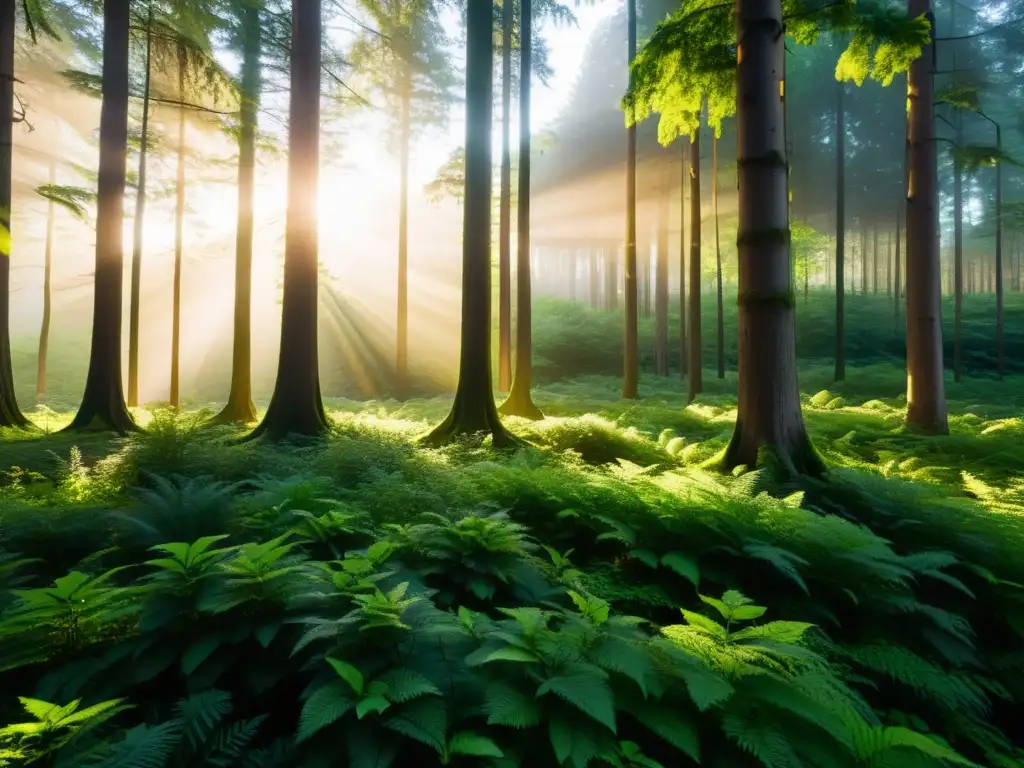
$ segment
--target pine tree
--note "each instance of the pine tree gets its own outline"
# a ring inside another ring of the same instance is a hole
[[[286,222],[284,278],[280,348],[276,381],[271,401],[263,419],[250,436],[279,440],[293,435],[314,437],[323,434],[329,427],[321,396],[318,366],[317,333],[319,264],[318,257],[317,208],[322,25],[320,0],[292,0],[288,173],[288,196]]]
[[[491,435],[494,447],[510,446],[516,442],[501,423],[494,400],[491,375],[491,202],[492,194],[491,153],[492,97],[493,87],[492,6],[490,0],[469,0],[467,11],[465,184],[463,217],[462,323],[459,380],[452,408],[446,419],[422,439],[426,445],[440,445],[460,436]]]

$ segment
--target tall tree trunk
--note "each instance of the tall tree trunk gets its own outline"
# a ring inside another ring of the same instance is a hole
[[[214,420],[227,423],[249,423],[256,420],[256,411],[252,398],[251,375],[251,312],[254,204],[255,141],[261,85],[260,59],[262,44],[259,9],[248,4],[243,11],[243,48],[239,131],[238,188],[238,206],[236,236],[232,369],[230,389],[227,404]]]
[[[997,357],[997,370],[1000,381],[1004,378],[1005,370],[1004,311],[1004,293],[1002,239],[1002,172],[1003,162],[1001,156],[1001,128],[997,123],[997,150],[1000,154],[996,167],[996,185],[995,196],[996,218],[996,238],[994,275],[996,298],[996,335]]]
[[[463,233],[462,326],[459,380],[452,408],[446,419],[423,439],[429,445],[443,444],[458,436],[489,434],[495,447],[508,446],[516,442],[501,424],[493,397],[491,369],[491,223],[492,169],[491,150],[493,51],[491,42],[492,8],[490,0],[469,0],[467,9],[465,181]],[[529,155],[519,162],[521,170]]]
[[[512,50],[511,44],[514,24],[513,0],[502,0],[502,147],[500,175],[499,226],[499,311],[498,390],[507,393],[511,385],[512,372],[511,365],[511,244],[510,240],[511,220],[511,160],[510,145]]]
[[[924,432],[943,434],[949,433],[944,389],[941,314],[940,266],[938,242],[938,185],[933,111],[934,105],[934,43],[930,43],[911,66],[908,79],[909,110],[908,115],[909,167],[910,172],[907,201],[907,282],[906,303],[907,325],[907,424]],[[934,22],[930,0],[908,0],[908,12],[911,17],[926,15]]]
[[[722,459],[726,468],[756,465],[763,448],[773,454],[783,472],[819,474],[824,469],[810,442],[802,418],[796,368],[795,325],[787,215],[787,180],[780,80],[784,50],[781,0],[737,0],[738,53],[737,92],[739,256],[738,335],[738,410],[735,431]]]
[[[953,367],[954,381],[959,383],[962,373],[963,346],[962,333],[963,271],[963,228],[962,223],[963,213],[962,194],[963,184],[962,171],[958,160],[954,156],[954,177],[953,181],[954,189],[954,209],[953,213],[954,233],[954,359]],[[958,147],[962,139],[962,133],[959,127],[962,118],[957,114],[957,125]]]
[[[150,96],[153,10],[151,2],[147,10],[145,73],[144,79],[142,119],[133,239],[130,292],[129,323],[128,388],[127,403],[128,407],[137,407],[139,403],[139,354],[141,287],[141,267],[143,251],[143,240],[147,187],[147,160],[148,138],[149,100]]]
[[[322,39],[320,0],[292,0],[292,22],[289,121],[288,180],[281,336],[278,369],[273,395],[263,419],[250,436],[278,440],[290,435],[315,436],[326,432],[329,426],[322,403],[318,371],[318,282],[319,274],[317,209],[318,189],[321,49]],[[484,205],[489,207],[489,193],[484,199]]]
[[[13,129],[14,121],[14,57],[16,18],[14,1],[5,3],[0,11],[0,111],[4,115],[0,122],[0,241],[7,244],[6,248],[0,247],[0,427],[30,427],[30,422],[21,411],[17,402],[15,392],[10,340],[10,264],[12,181]]]
[[[702,290],[701,269],[701,201],[700,178],[700,132],[698,128],[691,140],[690,149],[690,236],[689,285],[690,291],[688,311],[688,369],[689,373],[688,386],[688,401],[692,402],[702,391],[701,288]]]
[[[835,130],[836,162],[836,239],[835,276],[835,363],[834,378],[836,382],[845,380],[845,281],[846,275],[845,252],[845,133],[845,110],[844,99],[845,85],[843,81],[837,79],[837,116]]]
[[[656,374],[660,376],[668,376],[668,317],[669,287],[668,234],[669,200],[667,194],[659,194],[656,248],[655,293],[655,316],[656,328],[655,351],[655,364]]]
[[[47,218],[44,260],[43,297],[43,308],[37,359],[37,372],[36,393],[37,401],[42,401],[46,394],[48,345],[51,319],[51,303],[52,299],[51,286],[53,233],[54,227],[55,205],[51,198],[47,206]],[[49,184],[56,185],[56,162],[52,158],[49,167]]]
[[[688,175],[687,164],[688,148],[682,144],[680,187],[680,227],[679,260],[679,338],[680,378],[685,380],[687,372],[687,338],[686,327],[687,301],[686,256],[688,244],[686,234],[685,226],[687,202]]]
[[[638,354],[638,310],[636,228],[636,159],[637,147],[636,124],[631,124],[627,129],[626,196],[626,229],[624,269],[625,319],[624,366],[622,397],[626,399],[639,399],[638,384],[639,365]],[[627,0],[627,17],[628,31],[627,64],[630,65],[636,56],[637,36],[637,17],[636,0]]]
[[[531,49],[532,41],[532,0],[520,0],[520,32],[521,38],[519,105],[519,152],[517,221],[516,328],[515,365],[511,387],[508,397],[498,410],[501,414],[513,415],[536,420],[544,417],[532,400],[532,311],[530,241],[531,165],[531,112],[530,107],[532,72]],[[611,301],[615,303],[616,273],[615,254],[612,250],[607,256],[612,288]]]
[[[713,167],[712,192],[715,238],[716,262],[717,312],[716,322],[717,338],[717,375],[719,379],[724,379],[725,371],[724,341],[724,316],[722,260],[720,242],[718,203],[719,193],[718,170],[718,137],[713,132]]]
[[[396,395],[401,402],[409,396],[410,387],[408,365],[408,198],[411,125],[412,76],[410,66],[405,64],[401,112],[400,139],[400,197],[398,231],[398,260],[396,316]],[[502,279],[507,277],[503,272]]]
[[[179,108],[176,187],[175,232],[172,310],[172,333],[169,401],[172,408],[178,408],[180,404],[180,336],[181,314],[181,285],[183,246],[183,227],[185,196],[185,149],[186,125],[184,108]],[[187,65],[187,56],[185,44],[178,44],[178,80],[180,101],[184,103],[185,70]]]
[[[128,129],[130,0],[106,0],[103,6],[103,97],[101,106],[94,291],[94,312],[89,365],[82,403],[68,430],[107,429],[123,434],[137,428],[125,405],[121,372],[121,343],[124,257],[122,232]]]

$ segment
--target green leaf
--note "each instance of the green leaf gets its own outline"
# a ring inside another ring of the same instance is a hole
[[[379,714],[388,709],[391,705],[385,697],[378,695],[370,695],[360,699],[356,705],[356,712],[357,718],[361,720],[367,713],[374,712]]]
[[[387,698],[394,703],[403,703],[425,695],[441,695],[441,691],[429,680],[421,674],[411,669],[399,668],[383,674],[376,680],[386,685]]]
[[[453,735],[448,745],[448,752],[452,755],[459,755],[502,758],[504,754],[494,741],[486,737],[470,732],[459,732]]]
[[[541,711],[536,699],[531,695],[502,680],[496,680],[488,685],[484,697],[483,711],[488,715],[487,725],[498,725],[516,728],[525,728],[540,724],[541,718]]]
[[[326,660],[343,680],[348,683],[357,696],[362,696],[365,683],[363,675],[353,666],[343,661],[328,656]]]
[[[307,699],[302,709],[300,716],[299,728],[296,740],[302,742],[329,725],[337,721],[353,708],[355,702],[350,687],[341,681],[334,681],[320,687]]]
[[[437,697],[421,698],[397,708],[395,712],[381,723],[387,728],[404,735],[430,747],[440,755],[444,752],[445,738],[448,728],[448,715],[444,700]]]
[[[630,550],[630,557],[644,564],[651,568],[657,568],[659,561],[657,555],[649,549],[639,548]]]
[[[574,706],[584,714],[603,724],[614,733],[616,728],[614,697],[607,681],[607,674],[596,666],[576,663],[567,665],[566,673],[548,679],[538,687],[536,697],[539,698],[548,693],[552,693]]]
[[[767,609],[762,606],[740,606],[732,610],[731,620],[736,621],[745,621],[758,618],[765,614]]]
[[[722,640],[726,639],[727,633],[724,627],[711,619],[700,614],[683,609],[681,609],[681,613],[687,622],[696,628]]]
[[[700,741],[698,728],[692,719],[677,710],[671,709],[659,703],[644,701],[630,711],[643,726],[688,756],[696,763],[700,763]]]
[[[673,551],[662,556],[661,560],[661,564],[689,581],[695,587],[699,587],[700,577],[700,572],[697,560],[681,552]]]
[[[496,661],[505,661],[527,663],[539,662],[540,658],[531,652],[520,648],[512,647],[505,647],[496,650],[488,655],[479,663],[484,664]]]
[[[181,669],[185,675],[190,675],[220,646],[224,638],[218,633],[213,633],[204,636],[199,640],[188,647],[182,656]]]

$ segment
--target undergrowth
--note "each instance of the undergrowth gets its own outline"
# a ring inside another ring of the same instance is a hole
[[[809,389],[804,413],[816,445],[832,466],[827,482],[780,486],[764,469],[719,477],[699,468],[727,440],[735,414],[725,386],[683,409],[677,383],[646,378],[644,403],[623,404],[602,378],[548,385],[536,398],[550,417],[538,424],[509,420],[535,447],[504,457],[470,443],[425,452],[411,441],[447,405],[441,401],[362,405],[332,400],[335,433],[321,445],[302,448],[236,442],[233,428],[201,429],[202,414],[148,413],[150,431],[123,439],[40,436],[0,442],[0,763],[57,766],[385,766],[389,765],[684,766],[1018,766],[1024,758],[1020,729],[1024,696],[1024,583],[1020,423],[997,405],[984,410],[959,401],[948,438],[925,439],[902,432],[898,388],[883,401],[858,396],[859,388],[880,393],[899,373],[880,367],[853,372],[842,390]]]

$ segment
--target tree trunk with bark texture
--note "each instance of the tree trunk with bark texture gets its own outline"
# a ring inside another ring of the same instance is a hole
[[[624,368],[622,395],[623,399],[638,399],[639,360],[638,355],[638,309],[636,231],[636,159],[637,147],[636,124],[627,127],[626,199],[626,224],[624,276],[625,312]],[[628,46],[627,61],[630,65],[636,56],[637,36],[637,15],[636,0],[627,0]]]
[[[259,12],[255,6],[246,6],[243,17],[243,49],[238,147],[238,205],[236,235],[232,370],[228,402],[214,420],[221,423],[250,423],[255,421],[257,416],[252,398],[251,375],[251,314],[254,202],[255,142],[261,83],[260,59],[262,42]]]
[[[14,59],[16,23],[15,2],[6,2],[0,12],[0,110],[4,116],[0,123],[0,236],[9,246],[5,249],[0,249],[0,427],[30,427],[30,422],[21,411],[15,395],[10,339],[10,238],[12,190],[12,167],[14,111]]]
[[[512,0],[502,0],[502,141],[500,175],[499,220],[499,314],[498,387],[500,392],[508,392],[511,385],[512,370],[511,364],[511,172],[510,133],[511,109],[511,77],[512,41],[514,21]]]
[[[491,42],[492,19],[491,4],[488,0],[469,0],[467,13],[466,148],[463,235],[462,324],[459,380],[452,409],[444,421],[422,439],[426,445],[442,445],[459,436],[491,435],[494,447],[512,446],[517,442],[501,424],[493,395],[491,369],[491,217],[492,173],[491,169],[492,81],[493,50]]]
[[[181,315],[181,284],[183,249],[183,227],[185,196],[185,149],[186,125],[184,108],[179,110],[176,188],[175,237],[172,309],[172,332],[170,386],[169,402],[172,408],[178,408],[180,404],[180,337]],[[184,103],[185,69],[187,65],[185,44],[179,44],[178,57],[179,100]]]
[[[996,297],[996,334],[997,356],[997,372],[1001,381],[1005,376],[1005,368],[1004,294],[1003,263],[1002,188],[1002,170],[1003,162],[1001,156],[996,167],[996,187],[995,196],[996,218],[996,235],[994,277]],[[997,151],[1001,152],[1001,128],[997,123]]]
[[[45,396],[47,381],[47,368],[48,346],[51,315],[52,294],[51,290],[52,254],[55,207],[53,200],[48,200],[47,213],[46,235],[44,257],[43,298],[43,308],[37,359],[37,371],[36,394],[37,400],[41,402]],[[51,159],[49,169],[49,184],[56,185],[56,162]]]
[[[867,227],[866,220],[862,220],[861,225],[860,260],[861,264],[861,293],[866,295],[868,291],[868,246]]]
[[[139,360],[141,285],[141,268],[143,252],[144,221],[147,191],[147,166],[149,99],[150,95],[153,9],[150,2],[147,12],[145,72],[143,94],[142,120],[134,226],[130,290],[129,325],[128,388],[127,401],[128,407],[137,407],[139,403]]]
[[[845,251],[845,140],[846,129],[845,122],[845,84],[837,79],[837,116],[835,130],[836,162],[836,235],[835,286],[836,313],[835,318],[835,363],[834,378],[836,382],[845,380],[845,284],[846,274]]]
[[[589,291],[589,303],[591,308],[598,308],[600,305],[600,280],[598,250],[592,247],[588,251],[587,271],[588,275]]]
[[[824,467],[810,443],[802,417],[796,367],[794,299],[792,290],[787,211],[787,179],[780,78],[785,47],[780,0],[737,0],[738,54],[737,81],[737,109],[739,206],[738,408],[735,432],[723,456],[724,467],[756,466],[763,450],[773,455],[779,469],[787,474],[820,474]]]
[[[934,105],[934,43],[925,47],[921,55],[911,66],[908,79],[909,110],[908,127],[909,179],[907,199],[907,284],[906,289],[907,355],[907,424],[919,430],[935,434],[949,433],[944,389],[941,314],[940,264],[938,242],[938,185],[933,111]],[[934,22],[930,0],[908,0],[908,14],[912,17],[927,15]]]
[[[498,410],[501,414],[518,416],[535,420],[542,419],[543,415],[532,400],[532,316],[530,226],[531,178],[531,138],[530,101],[532,74],[531,48],[532,28],[532,0],[520,0],[521,53],[520,57],[518,198],[517,221],[516,330],[515,365],[511,387],[507,398]],[[611,267],[612,285],[615,286],[615,255],[613,251],[608,257]]]
[[[719,191],[718,176],[718,136],[713,134],[713,209],[715,233],[716,266],[717,308],[716,328],[717,332],[717,375],[719,379],[724,379],[725,367],[724,344],[724,316],[722,260],[720,242],[718,206]]]
[[[667,195],[661,194],[658,204],[657,239],[656,244],[655,305],[656,336],[655,341],[655,364],[656,374],[660,376],[668,376],[668,306],[669,296],[668,275],[669,269],[668,252],[668,231],[669,201]]]
[[[321,49],[321,0],[292,0],[292,56],[289,119],[288,177],[281,339],[277,376],[271,401],[263,419],[249,437],[279,440],[292,435],[312,437],[324,434],[329,428],[322,401],[318,373],[318,284],[319,272],[317,210],[319,147]]]
[[[702,382],[701,273],[701,200],[700,177],[700,134],[698,129],[691,140],[690,151],[690,234],[689,285],[690,291],[688,311],[688,369],[689,373],[688,386],[688,401],[692,402],[702,391]]]
[[[90,429],[112,430],[121,434],[138,429],[125,405],[121,371],[121,347],[124,255],[122,233],[128,130],[130,4],[128,0],[106,0],[103,6],[103,95],[100,118],[100,140],[97,206],[93,323],[89,366],[81,406],[67,430],[76,431]]]

